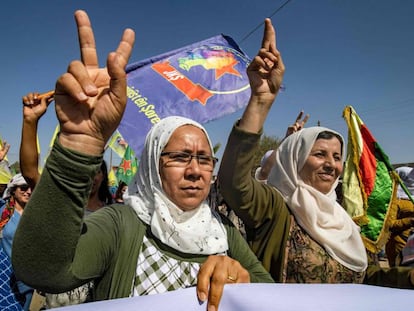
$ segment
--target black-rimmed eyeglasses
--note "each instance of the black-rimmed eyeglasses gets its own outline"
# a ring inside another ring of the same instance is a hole
[[[166,162],[172,166],[179,167],[186,167],[190,164],[192,159],[195,158],[200,168],[200,169],[210,171],[208,170],[213,170],[215,165],[218,161],[218,159],[214,157],[209,155],[199,154],[194,155],[186,152],[174,151],[168,152],[161,152],[161,156],[168,156],[168,162]]]

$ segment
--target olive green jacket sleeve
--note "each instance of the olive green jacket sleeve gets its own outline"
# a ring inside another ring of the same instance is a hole
[[[17,277],[33,287],[49,293],[60,293],[77,287],[97,277],[99,281],[95,283],[95,300],[112,298],[127,297],[130,293],[137,262],[137,258],[145,227],[131,209],[121,205],[106,207],[83,219],[83,213],[94,177],[102,162],[102,157],[93,157],[74,152],[64,148],[56,142],[47,161],[40,180],[23,214],[13,243],[12,262]]]
[[[85,280],[79,280],[74,274],[72,262],[83,228],[83,208],[88,198],[94,175],[97,171],[103,157],[87,157],[79,153],[71,152],[65,149],[56,142],[46,164],[39,182],[32,194],[31,198],[26,206],[14,239],[12,257],[13,266],[17,277],[36,288],[44,290],[51,293],[62,292],[82,284]]]
[[[243,131],[238,128],[236,123],[231,132],[225,149],[218,174],[220,190],[226,203],[242,220],[246,227],[247,239],[252,249],[264,266],[270,273],[274,280],[280,282],[282,278],[282,273],[284,258],[284,253],[290,225],[290,214],[281,196],[274,188],[259,182],[252,177],[251,170],[254,164],[254,153],[257,148],[260,139],[261,133],[257,134],[248,133]]]
[[[229,244],[229,248],[228,255],[233,258],[239,261],[244,268],[249,271],[250,277],[250,281],[253,283],[274,283],[274,281],[270,275],[263,266],[256,256],[252,251],[247,243],[238,230],[231,222],[231,221],[226,218],[222,220],[226,226]]]

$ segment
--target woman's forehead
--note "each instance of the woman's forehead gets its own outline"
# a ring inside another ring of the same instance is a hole
[[[208,144],[208,141],[206,133],[201,129],[195,126],[191,125],[184,125],[179,127],[172,133],[172,134],[168,142],[169,143],[173,141],[195,141],[193,140],[204,141]]]
[[[325,150],[326,148],[333,149],[337,149],[339,153],[340,152],[342,151],[341,148],[341,143],[339,139],[337,137],[333,136],[332,138],[320,138],[316,139],[313,145],[312,149],[324,148]]]

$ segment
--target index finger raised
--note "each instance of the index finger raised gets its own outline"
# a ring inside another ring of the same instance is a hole
[[[77,24],[78,32],[78,36],[81,58],[83,64],[88,68],[99,68],[98,59],[96,49],[95,40],[92,27],[88,16],[86,12],[82,10],[75,11],[75,19]]]
[[[275,31],[270,19],[268,18],[265,19],[265,24],[263,37],[262,42],[262,48],[264,48],[268,51],[273,44],[274,48],[276,46],[275,37]]]

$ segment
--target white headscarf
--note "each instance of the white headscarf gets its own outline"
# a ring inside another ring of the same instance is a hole
[[[7,185],[7,187],[4,192],[3,195],[3,199],[8,199],[11,195],[11,191],[15,188],[19,186],[26,186],[28,185],[22,174],[18,173],[19,174],[14,175]]]
[[[367,267],[367,254],[360,233],[359,228],[336,200],[336,194],[335,189],[338,183],[339,177],[333,185],[328,194],[324,194],[302,181],[299,175],[319,134],[325,130],[339,135],[343,139],[341,135],[329,129],[322,127],[309,127],[301,130],[287,137],[278,148],[276,154],[276,162],[269,175],[268,184],[272,185],[280,192],[299,225],[314,239],[336,260],[343,265],[356,272],[364,271]]]
[[[411,167],[402,166],[404,167],[399,167],[395,169],[395,170],[398,174],[405,185],[408,191],[410,192],[411,196],[414,196],[414,169]],[[400,185],[398,185],[397,192],[397,197],[400,199],[407,199],[408,201],[409,197],[408,196]]]
[[[205,129],[195,121],[182,117],[174,116],[165,118],[153,126],[147,135],[138,170],[133,182],[128,187],[128,194],[124,194],[124,202],[135,210],[139,218],[151,227],[151,232],[165,244],[184,253],[199,254],[217,254],[228,251],[227,233],[217,214],[213,212],[206,201],[202,202],[200,206],[190,211],[183,211],[171,201],[168,198],[163,190],[159,170],[159,162],[160,156],[174,131],[179,127],[185,125],[193,125],[202,130],[206,136],[212,152],[213,150],[211,142]]]

